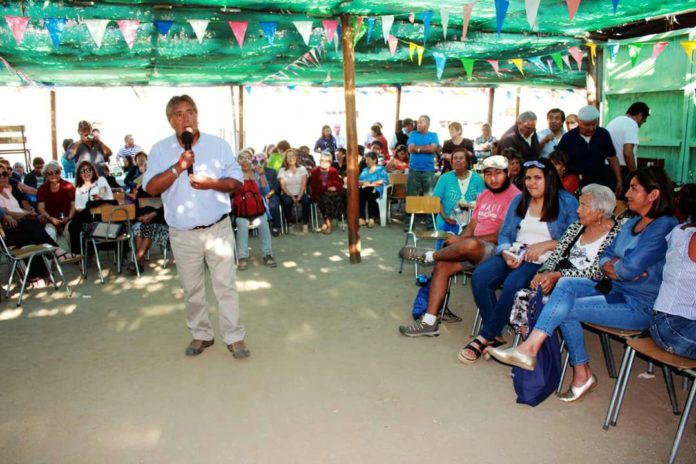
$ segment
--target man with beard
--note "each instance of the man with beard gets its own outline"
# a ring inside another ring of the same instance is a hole
[[[437,316],[446,294],[449,278],[459,272],[472,269],[476,265],[494,254],[500,228],[505,218],[509,204],[520,192],[510,181],[507,172],[508,162],[505,157],[498,155],[486,157],[482,162],[486,190],[479,194],[468,226],[460,236],[454,236],[446,240],[446,246],[439,250],[420,253],[412,247],[405,247],[399,252],[401,258],[414,260],[425,265],[435,263],[430,286],[427,309],[422,318],[409,326],[400,326],[399,330],[403,335],[411,337],[439,335],[439,326]]]

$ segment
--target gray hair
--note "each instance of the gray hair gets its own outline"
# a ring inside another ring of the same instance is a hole
[[[331,160],[333,160],[333,154],[329,151],[322,151],[320,154],[320,158],[323,157],[327,157]]]
[[[581,195],[590,195],[590,206],[592,211],[600,211],[606,219],[611,217],[616,206],[616,198],[614,192],[608,187],[598,184],[589,184],[581,190]]]
[[[43,177],[46,177],[49,170],[57,171],[62,174],[63,169],[61,163],[55,160],[52,160],[47,163],[46,163],[42,172]]]
[[[24,164],[20,162],[16,162],[12,167],[13,167],[13,170],[17,170],[19,168],[25,169],[25,168]]]
[[[526,111],[518,115],[516,121],[519,123],[530,121],[536,121],[537,117],[534,112],[530,111]]]

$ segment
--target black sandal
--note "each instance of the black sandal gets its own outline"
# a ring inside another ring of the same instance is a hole
[[[459,361],[465,364],[471,364],[477,361],[482,355],[484,349],[488,346],[483,342],[477,338],[473,338],[459,353],[458,356]],[[468,350],[474,353],[475,357],[474,359],[467,358],[464,353]]]

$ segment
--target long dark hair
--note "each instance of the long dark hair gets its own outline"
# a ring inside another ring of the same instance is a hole
[[[657,188],[660,193],[659,197],[654,201],[650,210],[646,216],[654,219],[665,215],[669,215],[673,214],[675,206],[674,193],[674,187],[670,178],[663,168],[650,166],[637,169],[629,174],[627,181],[629,185],[634,176],[648,194]]]
[[[561,189],[561,181],[556,169],[550,161],[541,157],[540,159],[528,161],[523,164],[523,177],[526,178],[526,174],[529,169],[534,168],[542,170],[544,177],[545,188],[544,186],[543,204],[540,221],[545,222],[550,222],[556,220],[560,211],[560,206],[559,197]],[[524,218],[531,201],[531,196],[527,189],[525,181],[523,186],[522,199],[517,208],[516,213],[518,216]]]
[[[99,177],[99,174],[94,164],[87,160],[82,160],[76,167],[76,177],[75,181],[76,183],[76,187],[80,187],[84,184],[84,180],[82,178],[80,174],[80,169],[85,166],[92,169],[92,175],[91,182],[93,183],[97,181]]]

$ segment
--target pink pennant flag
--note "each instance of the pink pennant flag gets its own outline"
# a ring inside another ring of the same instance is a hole
[[[571,67],[569,60],[569,55],[562,55],[562,59],[566,66],[570,69]]]
[[[23,39],[24,34],[28,25],[29,17],[11,16],[5,16],[5,19],[11,30],[14,36],[17,45],[20,45]]]
[[[501,75],[499,71],[499,65],[498,60],[493,60],[490,59],[486,60],[492,67],[497,76],[499,76]]]
[[[311,55],[315,62],[316,62],[317,66],[317,68],[320,64],[316,54],[316,51],[313,49],[311,49],[310,52]]]
[[[131,50],[135,41],[139,24],[139,20],[117,20],[117,23],[129,48]]]
[[[415,14],[412,12],[410,13],[408,18],[411,23],[414,23],[415,19]]]
[[[313,64],[317,64],[312,55],[308,52],[303,55],[304,58]]]
[[[464,5],[463,9],[464,13],[463,21],[462,34],[461,40],[463,41],[467,40],[468,27],[473,8],[476,3],[476,1],[469,3]]]
[[[245,36],[248,26],[248,21],[229,21],[228,23],[237,41],[240,48],[244,48],[243,47]]]
[[[661,54],[668,45],[668,42],[658,42],[654,44],[652,52],[651,58],[655,59],[656,58]]]
[[[391,35],[390,35],[387,40],[388,42],[391,56],[394,56],[397,48],[398,40],[395,36]]]
[[[322,20],[322,24],[324,28],[326,36],[327,41],[331,42],[336,32],[338,23],[337,20]]]
[[[576,61],[578,68],[579,72],[581,69],[582,62],[584,55],[585,54],[576,47],[574,46],[568,49],[569,52],[575,61]]]
[[[567,5],[569,14],[569,21],[572,22],[577,11],[581,0],[566,0]]]

